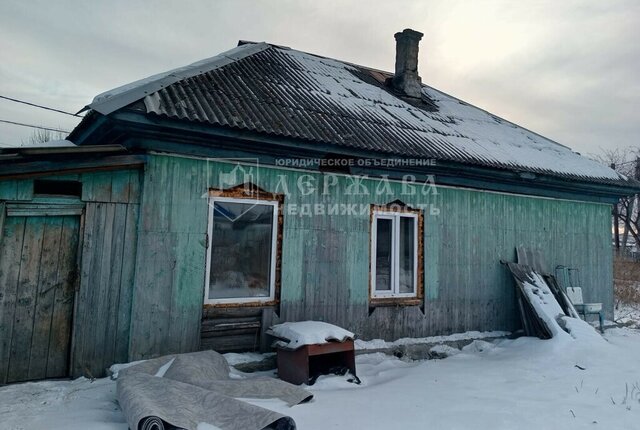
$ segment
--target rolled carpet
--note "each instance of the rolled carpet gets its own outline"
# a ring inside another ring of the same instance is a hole
[[[282,430],[296,429],[295,421],[290,417],[239,400],[233,397],[252,398],[280,398],[291,406],[311,399],[313,395],[300,387],[272,378],[230,379],[229,367],[224,357],[212,350],[186,354],[172,355],[150,360],[120,371],[117,384],[117,398],[131,430],[163,430],[176,429],[199,430],[205,429],[238,430],[259,430],[267,428]]]

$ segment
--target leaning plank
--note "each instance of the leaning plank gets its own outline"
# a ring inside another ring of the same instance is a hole
[[[562,332],[555,320],[560,316],[565,316],[566,314],[556,300],[554,295],[542,276],[529,267],[513,263],[507,263],[510,270],[515,280],[518,291],[522,298],[525,310],[524,314],[529,320],[533,327],[533,331],[542,339],[547,339],[556,336]]]
[[[520,317],[523,328],[526,336],[534,336],[535,334],[533,329],[529,318],[526,312],[524,302],[523,295],[518,287],[517,295],[517,299],[520,312]]]
[[[539,273],[543,274],[548,273],[544,257],[540,249],[530,248],[525,247],[521,245],[516,248],[518,263],[520,265],[527,266]]]

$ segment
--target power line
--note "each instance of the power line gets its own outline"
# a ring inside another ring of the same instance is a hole
[[[80,115],[57,109],[33,103],[32,103],[17,99],[8,97],[6,96],[0,95],[0,98],[3,99],[35,107],[55,112],[64,114],[69,115],[69,116],[80,117]]]
[[[0,119],[0,123],[4,123],[16,125],[21,126],[50,131],[62,133],[70,133],[70,131],[65,130],[46,127],[29,124],[17,122],[6,120]]]

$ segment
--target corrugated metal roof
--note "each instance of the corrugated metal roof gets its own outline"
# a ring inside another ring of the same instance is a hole
[[[106,115],[137,100],[143,100],[148,114],[204,123],[372,151],[390,155],[425,158],[574,178],[580,180],[611,183],[627,181],[608,167],[581,156],[566,147],[427,86],[422,87],[423,101],[416,103],[395,94],[383,83],[391,74],[282,47],[262,43],[243,45],[219,56],[100,95],[89,107]]]

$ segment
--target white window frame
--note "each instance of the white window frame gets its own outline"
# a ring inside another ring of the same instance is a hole
[[[374,210],[373,216],[371,236],[371,298],[414,298],[418,296],[418,246],[419,242],[418,237],[418,225],[419,219],[418,214],[414,213],[398,212]],[[400,229],[400,218],[410,218],[414,220],[414,256],[413,279],[414,291],[411,293],[399,293]],[[377,280],[376,269],[377,227],[378,219],[388,219],[392,220],[392,236],[391,257],[392,261],[391,268],[391,290],[376,290],[376,284]]]
[[[275,291],[276,269],[277,251],[279,202],[271,200],[262,200],[241,198],[210,196],[209,202],[208,242],[206,265],[206,276],[205,283],[204,304],[239,304],[261,302],[271,302],[275,300]],[[273,211],[272,237],[269,288],[269,297],[243,297],[223,298],[213,299],[209,298],[210,276],[212,246],[215,239],[213,235],[214,207],[215,202],[221,202],[240,203],[272,206]]]

